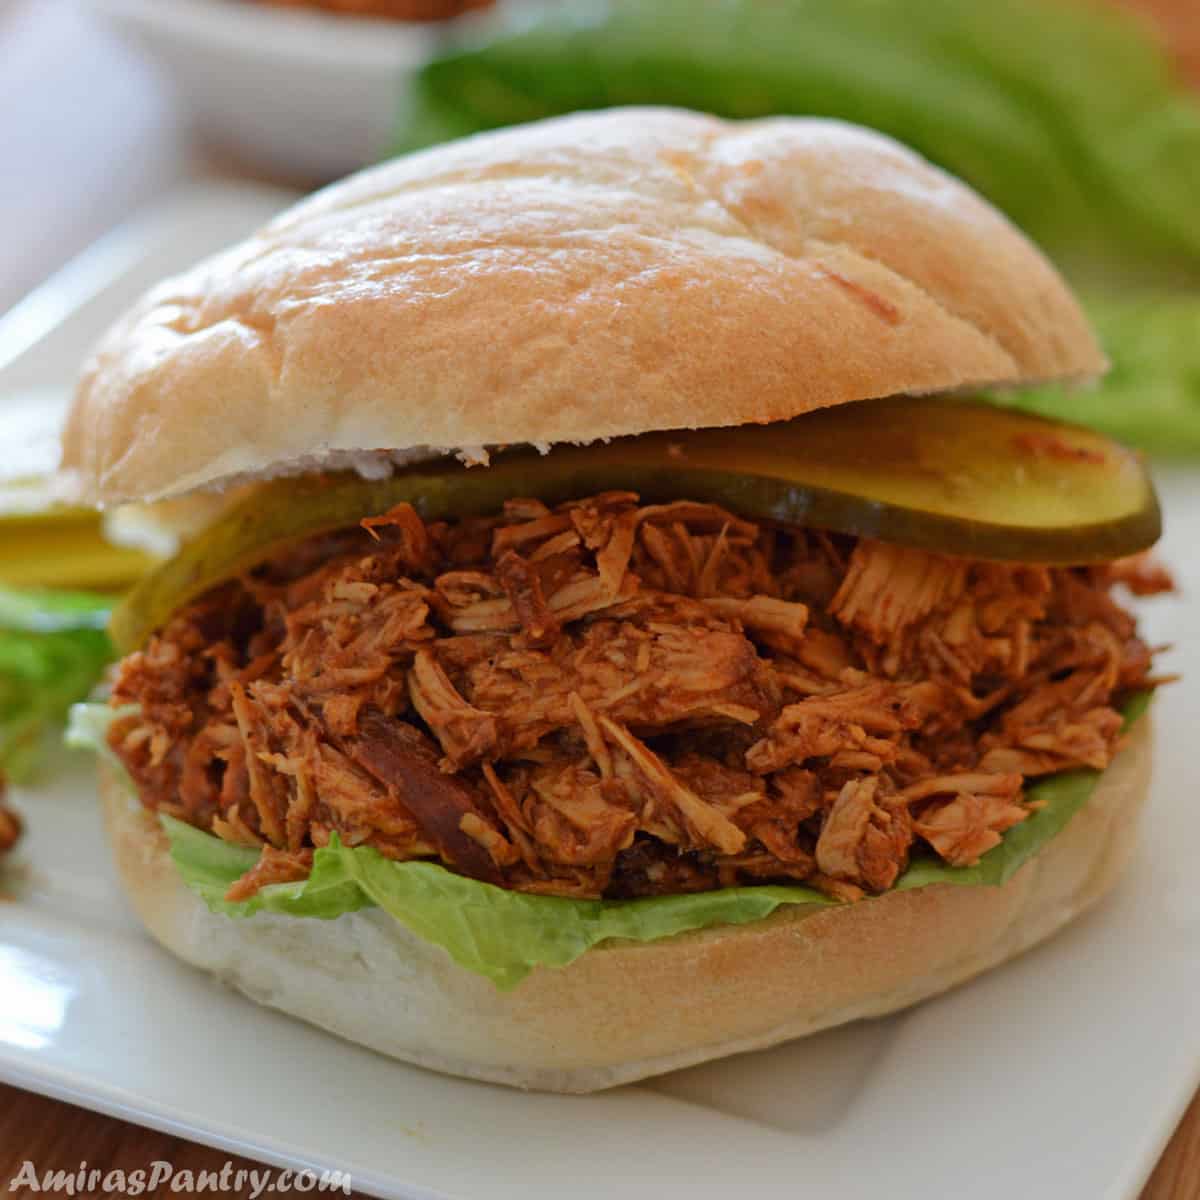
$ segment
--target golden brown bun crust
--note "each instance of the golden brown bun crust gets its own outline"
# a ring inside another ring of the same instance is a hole
[[[85,367],[64,441],[64,461],[86,498],[103,504],[161,498],[235,477],[301,469],[367,449],[425,452],[506,443],[578,442],[651,430],[773,422],[829,405],[870,398],[1096,376],[1106,363],[1079,308],[1057,273],[1021,233],[966,187],[883,135],[835,121],[787,118],[736,123],[674,110],[608,110],[482,135],[370,169],[309,198],[245,242],[154,289],[107,334]]]
[[[1151,737],[1147,719],[1064,832],[1002,887],[938,885],[828,910],[785,908],[750,926],[718,927],[647,944],[610,942],[560,970],[538,969],[513,991],[503,994],[377,909],[322,922],[266,913],[243,921],[211,914],[177,876],[159,826],[110,774],[102,782],[108,829],[122,881],[144,924],[162,944],[186,961],[216,974],[254,998],[386,1054],[441,1071],[525,1087],[566,1092],[593,1091],[814,1032],[855,1019],[883,1015],[948,989],[1043,940],[1099,899],[1115,883],[1134,847],[1136,819],[1148,789]]]

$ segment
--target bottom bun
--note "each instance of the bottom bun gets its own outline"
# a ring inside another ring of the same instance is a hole
[[[210,971],[254,999],[393,1057],[451,1074],[553,1092],[590,1092],[791,1039],[856,1019],[884,1015],[933,996],[1013,957],[1049,936],[1099,899],[1114,883],[1133,852],[1136,818],[1148,790],[1151,735],[1145,719],[1081,811],[1049,846],[1001,887],[936,885],[830,909],[781,908],[768,918],[745,926],[720,926],[650,943],[614,942],[595,948],[564,969],[538,968],[512,992],[498,992],[489,981],[456,965],[444,950],[423,940],[380,910],[368,909],[328,921],[265,913],[242,920],[214,914],[182,882],[170,859],[165,834],[106,766],[102,783],[108,831],[124,886],[147,929],[167,948],[190,964]]]

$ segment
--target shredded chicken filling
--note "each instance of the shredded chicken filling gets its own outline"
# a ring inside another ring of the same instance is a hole
[[[1119,582],[1142,594],[1171,586],[1142,560],[1068,569],[962,561],[880,543],[752,523],[706,503],[642,506],[632,493],[609,493],[550,509],[535,500],[513,500],[495,517],[426,525],[406,504],[339,534],[312,540],[189,606],[118,669],[111,703],[138,709],[114,722],[109,739],[149,807],[261,852],[259,862],[229,893],[240,900],[267,884],[306,878],[314,850],[337,838],[397,860],[434,859],[461,873],[519,891],[578,897],[621,897],[711,889],[746,882],[798,879],[845,899],[889,889],[915,853],[972,865],[1032,811],[1024,792],[1030,778],[1075,767],[1105,768],[1121,745],[1121,697],[1150,684],[1151,653],[1110,591]]]

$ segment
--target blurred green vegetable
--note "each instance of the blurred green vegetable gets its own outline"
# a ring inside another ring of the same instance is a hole
[[[1097,389],[1070,390],[1059,386],[1017,391],[996,397],[1001,401],[1060,419],[1093,426],[1126,443],[1137,445],[1162,456],[1200,455],[1200,294],[1168,297],[1088,297],[1087,307],[1101,339],[1113,361],[1112,370]]]
[[[834,115],[888,132],[973,184],[1038,239],[1083,270],[1116,260],[1130,273],[1200,278],[1200,105],[1173,83],[1166,60],[1140,25],[1123,13],[1063,0],[1009,0],[1001,5],[962,0],[587,0],[515,10],[487,42],[434,61],[420,76],[415,106],[399,133],[399,149],[408,150],[472,132],[579,109],[634,103],[678,105],[738,118],[781,113]]]
[[[53,737],[71,705],[91,692],[113,655],[105,629],[112,601],[110,597],[78,592],[0,590],[0,768],[13,779],[24,780],[35,774],[54,744]]]

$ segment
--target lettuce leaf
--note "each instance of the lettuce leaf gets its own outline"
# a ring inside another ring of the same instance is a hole
[[[828,905],[833,902],[814,890],[800,886],[740,887],[705,893],[625,901],[579,900],[523,894],[468,879],[430,862],[393,862],[369,847],[346,847],[336,839],[315,853],[313,872],[306,881],[268,886],[248,901],[232,903],[223,899],[226,889],[257,861],[257,851],[227,843],[165,815],[160,819],[171,843],[171,855],[184,880],[214,912],[243,918],[265,911],[328,919],[369,906],[378,906],[426,941],[442,946],[459,965],[483,975],[504,991],[515,986],[536,966],[565,966],[600,942],[614,938],[651,941],[716,924],[740,924],[760,919],[782,904]]]
[[[29,779],[44,765],[58,729],[72,704],[88,695],[114,655],[105,631],[112,598],[88,593],[0,588],[0,768],[16,780]]]
[[[1095,389],[1073,389],[1059,385],[1008,392],[992,397],[999,402],[1025,408],[1052,418],[1097,427],[1113,437],[1165,457],[1200,455],[1200,294],[1149,296],[1085,294],[1085,304],[1114,366]]]
[[[423,70],[399,126],[397,150],[406,151],[474,132],[561,113],[630,103],[677,105],[737,118],[782,113],[828,115],[869,125],[895,136],[974,185],[1058,257],[1105,275],[1115,261],[1131,274],[1200,279],[1200,224],[1195,219],[1195,201],[1200,192],[1200,103],[1173,79],[1166,57],[1142,25],[1114,8],[1055,0],[1012,0],[1000,5],[961,0],[724,0],[561,0],[509,10],[485,40],[452,50]]]
[[[720,924],[745,924],[765,917],[784,904],[816,909],[837,903],[804,885],[743,886],[693,894],[619,901],[583,900],[521,894],[459,876],[432,862],[394,862],[368,847],[346,847],[337,838],[314,854],[314,868],[308,880],[265,887],[249,900],[231,903],[224,894],[257,860],[257,850],[233,845],[166,815],[160,819],[170,843],[171,855],[186,885],[202,898],[211,911],[240,919],[269,912],[327,920],[367,907],[378,906],[422,938],[444,948],[460,966],[489,978],[502,991],[515,987],[537,966],[565,966],[601,942],[614,938],[646,942]],[[902,891],[934,884],[997,885],[1005,882],[1067,825],[1093,792],[1102,772],[1083,769],[1042,779],[1027,791],[1044,806],[1011,831],[973,868],[954,868],[932,858],[914,859],[895,886]],[[103,705],[77,705],[72,713],[70,741],[109,754],[104,735],[115,713]],[[1145,712],[1152,693],[1135,695],[1124,708],[1127,728]]]

